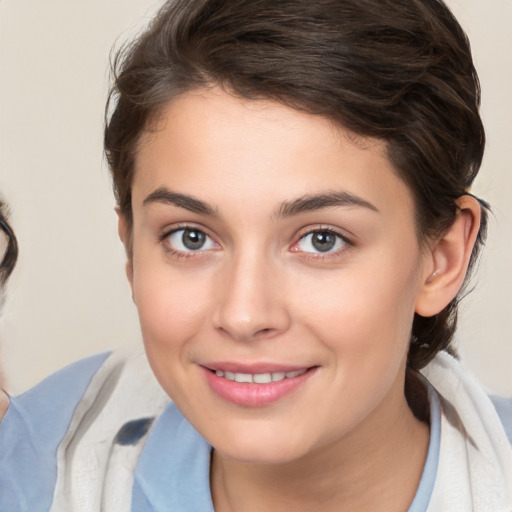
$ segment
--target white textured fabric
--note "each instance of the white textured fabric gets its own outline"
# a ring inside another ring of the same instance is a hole
[[[136,444],[120,445],[114,442],[119,429],[128,422],[145,418],[157,417],[170,401],[157,382],[143,353],[126,357],[122,354],[117,353],[110,356],[93,378],[81,402],[76,408],[68,434],[59,446],[58,455],[58,472],[54,498],[50,512],[129,512],[131,508],[131,491],[135,466],[145,440],[140,438]]]
[[[460,363],[443,351],[422,372],[440,396],[442,412],[440,457],[438,463],[438,471],[429,507],[427,512],[512,512],[512,450],[499,417],[489,397],[472,375],[465,371]]]

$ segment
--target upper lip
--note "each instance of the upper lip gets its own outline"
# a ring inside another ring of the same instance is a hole
[[[258,374],[284,372],[284,373],[312,368],[312,365],[294,365],[271,362],[251,363],[235,362],[223,361],[221,362],[210,362],[201,364],[201,366],[213,371],[226,371],[235,373],[254,374]]]

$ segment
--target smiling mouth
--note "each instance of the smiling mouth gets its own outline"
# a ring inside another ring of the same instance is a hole
[[[268,384],[301,376],[309,370],[309,368],[305,368],[305,369],[293,371],[285,372],[257,373],[253,374],[249,373],[238,373],[227,371],[217,370],[213,371],[218,376],[230,381],[234,381],[239,383],[260,384]]]
[[[284,368],[274,364],[253,365],[252,369],[249,365],[229,363],[219,363],[201,367],[211,390],[221,398],[235,405],[246,407],[260,407],[269,405],[299,390],[316,372],[319,368],[318,366],[306,367]]]

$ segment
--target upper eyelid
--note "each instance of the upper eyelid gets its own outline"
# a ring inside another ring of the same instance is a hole
[[[347,234],[339,228],[335,228],[330,226],[325,225],[321,225],[316,227],[307,227],[300,230],[297,236],[297,239],[294,244],[306,236],[312,234],[320,232],[330,232],[338,236],[348,244],[352,244],[354,243],[352,239],[354,237],[351,233]]]
[[[355,245],[354,241],[342,233],[337,229],[330,227],[310,227],[305,229],[297,235],[293,243],[289,247],[289,251],[296,254],[300,253],[305,258],[313,260],[335,258],[344,253]],[[306,237],[319,232],[329,232],[340,238],[343,243],[342,247],[335,250],[323,253],[319,252],[303,251],[298,248],[299,243]]]
[[[201,231],[217,243],[216,238],[208,229],[203,226],[192,223],[178,223],[171,226],[167,226],[160,230],[159,231],[158,238],[162,240],[174,233],[181,230],[194,230]]]
[[[216,251],[222,247],[217,238],[211,234],[209,230],[203,226],[199,226],[189,222],[179,223],[167,227],[161,230],[157,237],[157,242],[163,245],[165,251],[176,254],[176,256],[181,255],[188,255],[188,257],[195,255],[197,257],[204,256],[212,251]],[[174,247],[167,239],[173,234],[180,231],[184,231],[185,230],[195,230],[204,233],[216,247],[212,247],[195,251],[184,251]]]
[[[303,259],[312,262],[320,263],[324,262],[325,263],[329,262],[334,263],[339,262],[341,258],[346,258],[347,252],[351,252],[356,243],[336,229],[330,228],[315,228],[304,231],[291,245],[289,251],[299,256]],[[343,243],[341,247],[332,251],[323,252],[301,251],[297,246],[306,236],[323,231],[328,231],[341,238]]]
[[[313,225],[304,227],[295,233],[291,246],[295,245],[302,239],[308,235],[318,232],[327,231],[339,236],[347,245],[354,245],[354,235],[346,230],[328,225],[323,225],[321,224],[314,226]],[[193,222],[184,222],[182,223],[177,223],[173,225],[167,226],[160,230],[157,236],[159,241],[163,241],[172,234],[177,231],[189,229],[201,231],[214,241],[219,247],[223,247],[217,236],[204,226]]]

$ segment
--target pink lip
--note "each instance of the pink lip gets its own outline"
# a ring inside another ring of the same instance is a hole
[[[227,371],[235,373],[242,373],[259,374],[263,373],[288,372],[302,370],[308,367],[304,366],[296,366],[262,362],[260,363],[249,363],[231,362],[225,361],[227,362],[220,362],[204,363],[200,365],[212,370],[216,370]]]
[[[286,378],[280,381],[263,384],[247,383],[241,383],[217,376],[213,370],[232,371],[236,373],[263,373],[286,372],[304,369],[304,367],[286,367],[274,365],[246,365],[219,363],[214,365],[200,366],[209,385],[213,392],[223,399],[236,405],[248,407],[261,407],[275,402],[298,389],[316,372],[317,367],[311,367],[304,374],[291,378]]]

